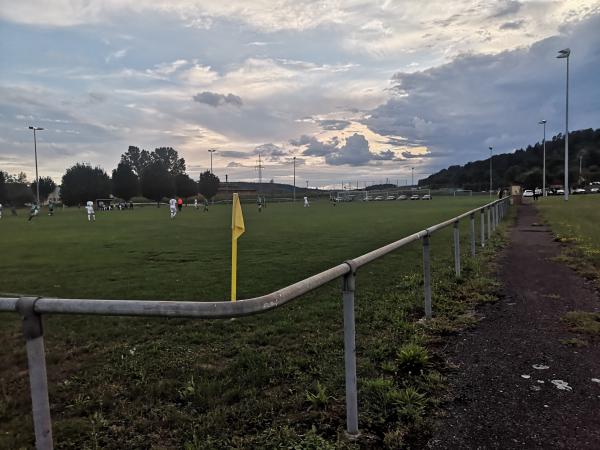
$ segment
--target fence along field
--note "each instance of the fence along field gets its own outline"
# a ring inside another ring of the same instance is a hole
[[[334,279],[343,275],[345,276],[345,285],[344,302],[345,306],[344,311],[345,322],[346,354],[346,367],[347,371],[346,376],[347,393],[346,397],[348,409],[347,425],[349,434],[356,433],[357,429],[356,402],[356,392],[352,385],[352,380],[356,378],[352,375],[354,357],[353,352],[348,350],[355,348],[350,339],[353,338],[353,329],[354,325],[352,319],[352,313],[354,309],[352,305],[354,295],[353,295],[351,287],[354,277],[349,268],[359,266],[368,262],[373,259],[380,256],[388,251],[400,246],[402,242],[396,245],[380,251],[376,251],[362,257],[358,258],[346,265],[342,264],[329,271],[327,275],[322,274],[323,280],[314,277],[308,282],[306,286],[302,287],[300,282],[295,287],[287,288],[288,292],[281,293],[274,297],[279,300],[285,300],[287,295],[289,299],[315,288],[322,282]],[[338,223],[338,229],[335,231],[340,231],[339,225],[354,214],[364,214],[364,210],[360,211],[356,209],[341,213],[341,208],[333,212],[322,205],[314,209],[315,213],[321,216],[322,225],[326,224],[328,219],[342,217],[342,221]],[[36,308],[38,313],[51,312],[72,312],[76,302],[66,303],[48,299],[49,300],[42,299],[37,302]],[[501,215],[504,211],[505,202],[501,202],[494,205],[491,216],[493,227],[497,224]],[[464,205],[465,199],[461,199],[462,203],[457,201],[452,204],[450,202],[446,203],[439,203],[436,207],[442,210],[434,213],[442,216],[445,208],[452,210]],[[393,213],[397,213],[399,209],[389,209],[379,206],[375,206],[376,209],[369,211],[369,215],[379,213],[380,217],[386,217],[386,210],[389,215],[393,216],[392,224],[395,218]],[[198,304],[197,308],[205,311],[204,316],[209,317],[215,317],[214,313],[206,313],[209,311],[208,304]],[[191,313],[191,309],[192,303],[179,305],[186,311],[181,315],[198,315],[198,313]],[[431,216],[432,210],[428,203],[427,207],[418,205],[417,210],[422,207],[421,212],[426,212]],[[103,309],[99,306],[100,309],[96,309],[96,313],[115,313],[115,309]],[[426,232],[419,234],[410,239],[416,239],[426,237],[430,234]],[[193,378],[191,378],[191,385],[187,385],[188,391],[192,392],[195,390]],[[474,228],[471,222],[467,228],[472,237],[474,234]],[[332,240],[339,236],[335,234],[326,236],[330,245]],[[231,310],[231,303],[225,303],[221,306],[227,310]],[[243,301],[238,303],[240,311],[246,307]],[[451,225],[455,222],[451,220],[444,224],[444,226]],[[173,308],[174,304],[168,309],[172,312],[177,311],[177,308]],[[135,346],[130,352],[132,357],[136,352]],[[101,304],[101,302],[88,302],[87,305],[97,304]],[[132,309],[122,311],[132,315]],[[131,302],[123,302],[127,304],[125,308],[130,308]],[[270,211],[273,215],[279,212],[275,209]],[[306,215],[313,212],[304,211],[300,213]],[[21,300],[21,307],[23,307],[27,301]],[[88,306],[84,306],[78,311],[81,312]],[[460,271],[460,265],[455,267],[457,271]],[[130,212],[120,212],[117,214],[127,214]],[[259,216],[262,220],[267,214]],[[7,299],[5,305],[12,301]],[[288,207],[291,205],[280,205],[283,207]],[[351,240],[347,240],[346,243],[354,242]],[[469,214],[463,218],[469,219]],[[472,205],[474,200],[469,200]],[[405,209],[404,213],[410,212]],[[414,254],[412,262],[415,263],[414,258]],[[400,208],[394,205],[393,208]],[[411,211],[414,216],[415,211]],[[250,224],[247,229],[251,229]],[[227,314],[218,314],[224,316]],[[108,216],[105,217],[108,221]],[[370,277],[373,274],[369,273]],[[250,362],[251,357],[247,362]],[[315,284],[316,280],[319,282]],[[112,306],[117,305],[113,303]],[[181,388],[179,391],[181,395]],[[135,313],[140,314],[141,312]],[[282,334],[285,335],[284,331]],[[250,303],[249,301],[246,305]]]

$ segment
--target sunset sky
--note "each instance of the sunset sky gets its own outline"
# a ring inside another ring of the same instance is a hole
[[[172,146],[186,159],[188,171],[193,177],[210,166],[208,149],[215,148],[214,173],[232,180],[256,180],[256,154],[264,156],[264,179],[292,183],[292,158],[296,156],[298,185],[337,186],[343,181],[355,183],[408,180],[411,166],[419,178],[452,164],[485,158],[491,145],[499,154],[541,140],[540,119],[548,120],[548,136],[564,130],[565,60],[555,58],[558,50],[571,47],[571,103],[570,130],[600,126],[600,1],[311,1],[291,0],[215,1],[77,0],[19,1],[0,0],[0,170],[33,174],[33,139],[29,124],[46,128],[38,136],[40,175],[49,175],[59,182],[65,168],[77,162],[89,162],[110,172],[130,145],[151,150],[159,146]]]

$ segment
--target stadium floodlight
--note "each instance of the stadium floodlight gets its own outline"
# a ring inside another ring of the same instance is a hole
[[[216,152],[216,149],[209,149],[208,151],[210,154],[210,160],[211,164],[210,165],[210,172],[212,175],[213,171],[213,153]]]
[[[542,190],[542,194],[545,198],[547,196],[546,189],[546,147],[545,143],[546,129],[546,125],[547,121],[546,120],[542,120],[537,123],[544,126],[543,127],[543,171]]]
[[[36,199],[38,207],[39,207],[40,203],[39,186],[38,165],[37,158],[37,148],[36,131],[41,131],[45,129],[41,127],[39,127],[29,126],[28,128],[32,130],[33,130],[34,142],[34,152],[35,160],[36,182]]]
[[[293,202],[297,201],[296,200],[296,158],[294,155],[293,160]]]
[[[569,62],[571,50],[568,48],[558,51],[557,59],[567,59],[566,70],[566,103],[565,126],[565,141],[564,172],[564,200],[568,201],[569,196],[569,192],[568,163],[568,120],[569,98]]]
[[[490,153],[490,175],[489,190],[489,194],[490,198],[491,198],[493,187],[492,168],[492,155],[493,147],[491,146],[489,147]]]

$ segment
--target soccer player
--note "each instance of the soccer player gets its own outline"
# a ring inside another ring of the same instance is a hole
[[[30,210],[30,214],[28,220],[29,221],[30,221],[34,218],[33,217],[37,216],[39,212],[39,208],[37,204],[38,203],[33,203]]]
[[[304,206],[305,208],[310,206],[309,201],[307,196],[305,196],[304,199]]]
[[[263,203],[261,197],[259,196],[257,200],[258,211],[259,213],[262,212]]]
[[[172,219],[176,216],[177,212],[177,201],[175,198],[171,198],[169,201],[170,214],[170,218]]]
[[[183,201],[182,198],[178,198],[177,201],[177,207],[179,212],[183,211],[182,210],[183,205]]]
[[[208,199],[205,198],[204,201],[204,210],[202,211],[207,212],[208,210],[208,206],[209,204]]]
[[[0,220],[2,217],[3,205],[0,203]]]
[[[93,206],[93,202],[91,201],[87,201],[86,206],[87,215],[88,219],[89,222],[94,221],[95,221],[95,212]]]
[[[198,200],[196,197],[194,200],[194,207],[197,211],[198,207]]]
[[[54,210],[54,205],[52,201],[49,201],[48,206],[48,214],[49,216],[53,216]]]

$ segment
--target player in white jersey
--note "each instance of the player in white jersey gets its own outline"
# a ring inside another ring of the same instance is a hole
[[[91,201],[87,201],[86,206],[88,221],[95,221],[95,212],[93,206],[93,202]]]
[[[170,216],[172,218],[174,218],[176,216],[177,212],[177,200],[174,198],[173,198],[169,200]]]
[[[304,199],[304,207],[308,207],[310,206],[309,202],[308,197],[305,196]]]

